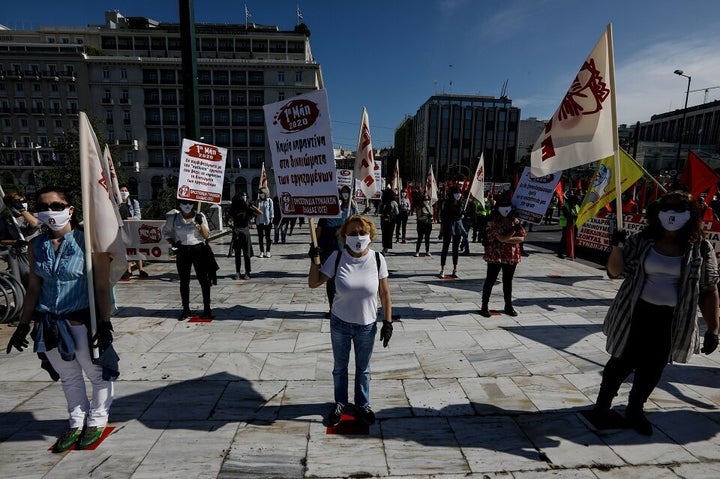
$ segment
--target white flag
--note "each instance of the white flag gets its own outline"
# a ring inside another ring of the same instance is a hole
[[[480,155],[479,161],[473,180],[469,189],[470,196],[471,195],[482,203],[483,207],[485,206],[484,192],[485,188],[484,173],[484,153]]]
[[[118,205],[122,202],[122,199],[120,191],[119,184],[116,172],[113,161],[111,157],[109,146],[106,144],[103,152],[104,160],[108,163],[111,179],[112,193]]]
[[[95,134],[85,112],[79,112],[79,130],[82,196],[83,204],[83,226],[90,244],[86,244],[86,253],[110,253],[111,259],[110,278],[111,284],[115,284],[125,271],[127,267],[124,244],[121,238],[121,222],[117,204],[113,197],[110,166],[102,152]]]
[[[432,165],[431,165],[427,175],[426,182],[426,193],[430,198],[431,204],[435,204],[438,200],[438,195],[437,184],[433,172]]]
[[[394,174],[391,187],[393,191],[398,192],[398,194],[401,187],[401,184],[399,168],[399,160],[396,160],[396,164],[394,172]]]
[[[260,187],[263,188],[268,188],[268,179],[265,168],[264,163],[264,161],[262,164],[260,180]]]
[[[372,198],[379,189],[375,178],[374,167],[374,158],[367,111],[363,108],[355,163],[354,168],[354,177],[359,180],[362,191],[366,198]]]
[[[612,80],[611,64],[612,52],[610,25],[608,27],[582,66],[557,110],[548,122],[535,144],[531,153],[531,173],[535,176],[542,176],[555,172],[599,160],[613,155],[614,115],[611,98],[615,86]]]

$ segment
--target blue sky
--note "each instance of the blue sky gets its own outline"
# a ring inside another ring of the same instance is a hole
[[[362,107],[367,107],[374,147],[392,146],[394,130],[406,115],[413,115],[424,101],[437,92],[499,96],[505,80],[512,103],[522,109],[522,118],[535,117],[545,120],[553,113],[578,70],[609,22],[613,24],[619,123],[632,123],[649,120],[651,115],[683,107],[687,80],[672,73],[679,68],[692,77],[690,98],[689,105],[701,104],[706,96],[709,102],[720,98],[720,80],[720,0],[605,0],[596,2],[576,0],[292,0],[250,0],[246,2],[222,0],[194,0],[196,22],[245,23],[244,4],[256,23],[278,25],[282,30],[295,27],[297,4],[311,32],[311,47],[316,60],[321,63],[331,111],[334,146],[355,150]],[[37,28],[43,25],[72,26],[103,23],[103,11],[116,9],[127,16],[146,16],[159,21],[178,21],[178,0],[74,0],[60,4],[55,0],[3,1],[0,10],[0,23],[11,28]]]

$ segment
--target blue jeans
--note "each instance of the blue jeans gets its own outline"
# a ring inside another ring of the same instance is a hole
[[[376,322],[366,325],[362,325],[345,322],[333,315],[331,319],[331,340],[334,360],[333,375],[335,402],[344,405],[348,404],[348,368],[351,346],[354,345],[356,365],[354,395],[355,406],[362,407],[369,407],[370,365],[370,360],[373,350],[377,327]]]

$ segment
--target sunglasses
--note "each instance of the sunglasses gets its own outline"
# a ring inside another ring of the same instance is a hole
[[[357,230],[355,231],[349,232],[348,231],[347,236],[361,236],[368,235],[369,233],[363,230]]]
[[[52,211],[59,212],[64,210],[70,206],[70,205],[64,203],[58,202],[53,202],[49,204],[43,203],[36,203],[35,207],[38,212],[48,211]]]
[[[684,212],[690,210],[690,207],[686,204],[665,204],[660,206],[660,211],[667,212],[667,211]]]

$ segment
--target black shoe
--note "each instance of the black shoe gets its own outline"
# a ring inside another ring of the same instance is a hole
[[[139,270],[139,276],[143,278],[147,278],[149,276],[147,272],[143,270]]]
[[[123,280],[129,280],[131,277],[131,273],[127,272],[125,272],[121,277],[120,279]]]
[[[479,312],[480,315],[487,318],[491,317],[491,314],[488,309],[487,306],[483,306],[481,310]]]
[[[357,407],[357,417],[360,421],[369,426],[375,423],[375,414],[369,406],[364,407]]]
[[[512,317],[518,316],[518,312],[510,305],[511,306],[506,306],[504,309],[504,313],[510,316],[514,316]]]
[[[212,319],[215,317],[212,315],[212,311],[209,309],[205,309],[200,317],[202,319]]]
[[[178,318],[178,321],[182,321],[187,319],[193,315],[189,309],[184,309]]]
[[[333,405],[326,419],[326,425],[330,427],[337,426],[341,421],[343,406],[337,402],[335,405]]]
[[[645,415],[641,408],[628,408],[626,411],[625,418],[628,425],[641,435],[650,436],[653,434],[653,429],[652,425]]]
[[[330,319],[331,317],[331,312],[329,311],[325,313],[324,316],[325,319]]]

